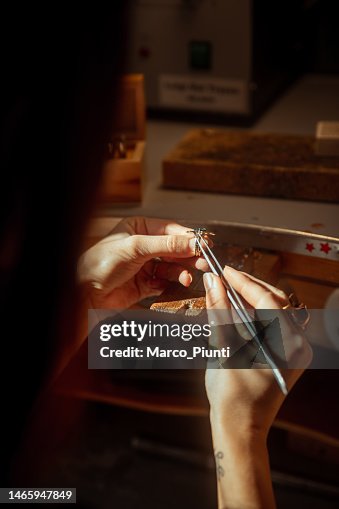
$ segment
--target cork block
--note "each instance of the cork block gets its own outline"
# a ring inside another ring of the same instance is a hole
[[[329,202],[339,202],[339,154],[330,156],[315,150],[316,138],[311,136],[298,136],[209,129],[196,129],[189,132],[163,160],[163,183],[165,187],[173,189],[202,191],[243,195]]]

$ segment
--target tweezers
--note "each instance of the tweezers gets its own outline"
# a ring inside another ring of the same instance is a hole
[[[287,396],[288,390],[285,381],[279,369],[269,353],[260,339],[259,332],[256,328],[255,324],[247,310],[241,297],[229,282],[225,278],[222,267],[209,246],[206,238],[210,233],[204,228],[197,228],[192,231],[195,235],[197,245],[200,251],[203,255],[210,268],[213,273],[220,278],[225,287],[227,295],[232,306],[253,340],[254,340],[260,351],[264,357],[266,362],[270,367],[277,382],[283,394]]]

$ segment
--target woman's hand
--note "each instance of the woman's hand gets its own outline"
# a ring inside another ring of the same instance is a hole
[[[275,504],[270,473],[269,459],[266,444],[267,435],[284,397],[270,369],[206,369],[206,387],[210,405],[210,415],[218,483],[218,508],[223,509],[275,509]],[[282,308],[288,304],[288,298],[283,292],[251,276],[226,267],[224,272],[226,279],[252,308],[273,310]],[[302,368],[281,370],[289,390],[292,387],[312,358],[312,351],[305,338],[281,312],[279,318],[285,355],[292,364]],[[224,310],[231,309],[225,290],[220,278],[209,273],[204,275],[209,322],[213,321],[219,325],[227,315],[233,317]],[[223,337],[216,340],[222,341]]]
[[[87,285],[90,290],[90,297],[93,307],[111,309],[125,309],[147,297],[160,295],[170,281],[179,281],[183,286],[188,287],[192,281],[190,269],[194,267],[203,270],[207,270],[207,265],[204,259],[195,257],[195,237],[187,233],[188,228],[167,220],[133,217],[122,220],[109,235],[85,252],[79,262],[78,273],[80,282]]]
[[[267,433],[284,398],[282,393],[270,369],[254,369],[207,369],[206,374],[206,386],[212,412],[218,414],[225,422],[225,426],[233,427],[242,430],[260,429],[263,433]],[[280,290],[251,276],[226,266],[224,273],[226,278],[233,287],[252,308],[272,310],[281,309],[289,303],[287,296]],[[284,316],[284,312],[279,312],[279,321],[285,355],[290,364],[300,368],[282,370],[282,374],[289,390],[293,386],[302,373],[304,368],[309,364],[312,358],[312,351],[304,335]],[[207,307],[209,311],[209,321],[219,322],[221,313],[217,311],[231,308],[221,279],[207,272],[204,276]]]

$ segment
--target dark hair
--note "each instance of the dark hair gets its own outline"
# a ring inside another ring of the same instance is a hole
[[[82,247],[85,228],[95,203],[95,195],[114,114],[116,79],[121,69],[126,22],[126,2],[122,0],[99,6],[82,3],[77,12],[60,9],[27,6],[16,12],[2,11],[2,106],[1,155],[2,177],[2,216],[0,249],[2,332],[2,383],[1,410],[3,425],[1,440],[2,479],[6,478],[10,461],[18,447],[30,411],[44,381],[59,341],[68,342],[72,337],[77,302],[76,263]]]

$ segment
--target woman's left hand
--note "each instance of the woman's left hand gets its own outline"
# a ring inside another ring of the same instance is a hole
[[[89,288],[91,302],[95,308],[112,309],[125,309],[147,297],[160,295],[166,287],[169,281],[177,281],[187,288],[192,282],[191,268],[207,270],[207,264],[203,258],[195,257],[195,236],[186,232],[190,229],[172,221],[139,217],[131,217],[123,220],[115,227],[111,233],[84,253],[80,259],[78,267],[78,274],[80,282]]]

